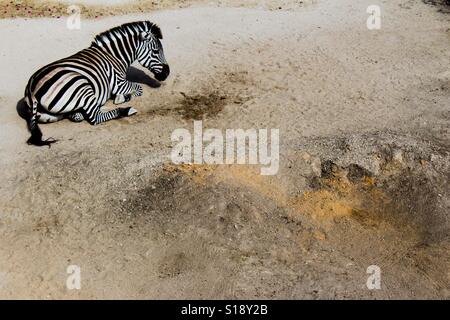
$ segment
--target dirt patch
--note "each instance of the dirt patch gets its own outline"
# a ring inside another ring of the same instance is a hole
[[[177,172],[187,177],[197,184],[206,186],[211,183],[224,183],[230,186],[240,187],[264,197],[291,213],[291,217],[307,215],[319,221],[332,222],[340,218],[349,218],[366,225],[409,230],[414,229],[414,237],[418,237],[425,242],[441,241],[447,239],[449,231],[449,219],[444,208],[449,205],[443,200],[450,191],[448,188],[450,176],[442,173],[448,171],[448,152],[437,142],[415,140],[411,137],[380,133],[372,135],[356,136],[342,139],[338,138],[315,140],[305,143],[303,148],[317,147],[317,151],[303,152],[288,152],[290,160],[276,177],[259,176],[258,166],[226,165],[196,165],[166,166],[167,172]],[[328,151],[320,157],[310,155],[324,152]],[[326,157],[333,155],[332,160]]]
[[[237,105],[242,105],[246,101],[237,97],[230,97],[227,93],[223,93],[219,91],[203,92],[201,93],[195,93],[187,94],[183,92],[179,92],[182,98],[169,105],[166,103],[162,106],[156,108],[146,112],[149,116],[181,116],[182,119],[187,120],[201,120],[215,118],[222,113],[226,106]]]
[[[184,253],[180,253],[169,256],[167,256],[160,264],[159,269],[160,275],[162,278],[169,277],[174,277],[180,275],[183,271],[183,269],[187,267],[188,261],[189,261],[187,257]]]
[[[244,71],[238,72],[226,72],[217,74],[210,77],[211,81],[206,85],[201,88],[189,92],[179,91],[174,93],[174,98],[169,100],[145,113],[151,116],[169,116],[180,117],[185,120],[201,120],[217,118],[224,112],[226,108],[240,107],[252,99],[254,95],[248,93],[248,89],[253,83],[249,78],[248,72]]]
[[[450,1],[448,0],[422,0],[422,2],[428,5],[433,6],[438,8],[438,12],[444,13],[446,14],[450,13]],[[412,0],[408,0],[410,1],[405,1],[399,4],[399,7],[403,9],[411,9],[414,5],[414,1]]]
[[[189,96],[182,92],[184,98],[181,102],[181,107],[176,108],[176,112],[182,115],[183,119],[189,120],[190,119],[197,120],[201,120],[205,117],[212,117],[220,113],[223,109],[227,102],[227,97],[216,92],[213,92],[208,95],[197,95]]]
[[[4,0],[0,2],[0,18],[27,17],[49,17],[59,19],[68,16],[73,13],[68,10],[70,4],[56,1],[44,1],[26,0],[12,1]],[[189,5],[188,1],[176,2],[169,0],[157,0],[155,1],[134,1],[128,4],[110,5],[106,6],[97,5],[75,4],[80,8],[82,17],[85,18],[93,19],[116,15],[152,11],[165,8],[174,7],[185,7]]]
[[[424,3],[431,5],[438,6],[439,8],[439,10],[437,11],[444,13],[450,13],[450,1],[448,0],[423,0]]]
[[[298,278],[287,276],[305,269],[305,264],[317,271],[325,262],[323,256],[317,254],[318,250],[326,252],[334,267],[347,270],[342,274],[346,279],[345,292],[347,296],[362,295],[361,291],[350,289],[358,281],[357,270],[374,263],[381,267],[385,275],[385,285],[391,288],[411,288],[411,282],[417,292],[434,292],[444,296],[450,280],[441,264],[449,261],[448,223],[443,215],[438,188],[449,181],[435,182],[429,172],[433,168],[423,166],[420,161],[410,162],[405,154],[401,164],[399,153],[385,154],[380,171],[376,173],[356,163],[341,165],[329,159],[321,161],[320,172],[310,171],[307,176],[309,183],[301,187],[299,195],[291,195],[289,191],[301,185],[305,170],[290,169],[288,181],[283,170],[281,176],[273,177],[260,176],[257,166],[233,165],[165,165],[154,180],[141,189],[132,201],[116,204],[124,207],[122,212],[133,212],[128,220],[143,226],[151,226],[167,235],[195,232],[221,252],[221,256],[239,276],[239,284],[233,283],[235,297],[244,297],[257,287],[259,297],[283,297],[280,292],[289,293],[297,297],[299,291]],[[160,267],[162,277],[180,276],[184,265],[192,265],[181,252],[162,261]],[[257,280],[251,275],[256,270],[278,275],[276,283],[262,277]],[[300,155],[297,168],[310,165],[312,160]],[[340,297],[340,292],[330,294],[318,295],[324,297]],[[329,284],[322,278],[320,282],[322,290]],[[392,296],[402,296],[402,290],[396,289]],[[276,285],[271,296],[269,284]],[[351,149],[356,145],[348,142],[347,147]],[[403,278],[397,278],[398,272],[402,272]],[[418,153],[412,159],[422,158]],[[357,269],[348,269],[349,264]]]
[[[371,172],[355,164],[351,164],[347,167],[340,167],[330,161],[324,161],[322,165],[322,176],[311,176],[310,181],[311,189],[307,189],[297,196],[290,196],[287,191],[295,187],[280,184],[283,179],[259,175],[257,168],[248,166],[192,165],[187,164],[179,166],[167,165],[164,170],[172,174],[186,176],[196,184],[204,186],[211,184],[222,183],[256,193],[290,212],[289,217],[295,220],[299,214],[311,217],[319,223],[332,223],[341,218],[350,218],[368,227],[384,227],[388,224],[399,229],[407,229],[406,224],[421,233],[425,240],[425,234],[431,235],[433,230],[442,223],[433,213],[438,195],[432,187],[432,182],[417,172],[409,169],[399,170],[394,173],[389,165],[389,171],[383,171],[375,177]],[[428,189],[423,193],[417,193],[418,187],[423,190]]]
[[[204,0],[184,0],[180,1],[168,0],[155,0],[151,1],[141,0],[137,0],[122,4],[108,4],[107,6],[94,4],[75,3],[81,10],[82,18],[94,19],[117,15],[122,15],[136,13],[150,12],[163,9],[176,8],[183,8],[195,5],[201,5],[212,4],[216,6],[256,7],[261,5],[270,10],[294,10],[313,3],[316,0],[302,1],[298,2],[294,1],[285,1],[279,4],[275,4],[270,1],[240,1],[228,0],[215,3]],[[18,0],[19,1],[2,0],[0,3],[0,18],[29,17],[48,17],[60,19],[73,13],[67,10],[71,4],[54,1]]]
[[[177,101],[178,106],[174,108],[175,112],[180,115],[186,120],[201,120],[205,118],[213,118],[220,114],[226,106],[237,106],[242,105],[253,97],[247,93],[248,86],[251,86],[254,82],[250,79],[248,71],[241,71],[237,72],[226,72],[211,77],[211,82],[205,87],[195,92],[186,93],[184,92],[179,92],[183,99]]]

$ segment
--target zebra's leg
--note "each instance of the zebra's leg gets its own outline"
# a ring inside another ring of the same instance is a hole
[[[65,117],[61,114],[62,115],[54,115],[46,113],[42,113],[38,112],[37,117],[38,122],[41,123],[51,123],[59,121],[63,119]]]
[[[131,100],[132,95],[130,94],[124,94],[126,95],[120,94],[116,94],[114,100],[114,104],[118,105],[119,104],[125,103]]]
[[[143,92],[142,86],[139,85],[139,84],[127,81],[124,81],[119,84],[118,85],[115,96],[114,100],[114,104],[121,104],[130,101],[132,97],[135,97],[142,96]]]
[[[91,125],[95,125],[114,119],[130,116],[138,112],[135,109],[130,107],[124,108],[117,108],[109,111],[105,111],[101,110],[102,105],[99,104],[95,95],[92,95],[85,100],[85,105],[82,110],[84,117]]]
[[[83,113],[79,112],[75,112],[67,115],[66,118],[73,122],[82,122],[84,119]]]
[[[128,108],[118,108],[108,111],[103,111],[98,108],[93,112],[92,113],[86,112],[88,122],[92,125],[96,125],[110,120],[126,117],[133,115],[137,113],[137,110],[131,107],[126,107]]]

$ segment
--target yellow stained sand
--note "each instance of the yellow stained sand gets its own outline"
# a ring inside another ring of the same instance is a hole
[[[184,164],[179,166],[170,165],[167,170],[172,171],[176,170],[186,175],[196,183],[203,185],[222,182],[231,185],[243,187],[260,194],[265,197],[272,200],[278,205],[290,210],[292,215],[304,214],[320,220],[351,216],[356,213],[360,216],[361,212],[376,213],[386,209],[390,201],[386,194],[375,186],[375,179],[371,177],[365,177],[360,184],[352,184],[344,177],[340,176],[336,178],[322,180],[322,187],[316,190],[306,191],[301,196],[289,197],[276,177],[261,176],[256,167],[244,165],[232,165],[228,166],[214,165],[200,165]]]

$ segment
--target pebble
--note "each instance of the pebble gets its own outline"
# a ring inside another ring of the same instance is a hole
[[[399,163],[403,163],[403,155],[402,150],[395,150],[393,153],[393,160]]]
[[[435,161],[439,160],[439,156],[434,154],[432,154],[430,158],[431,163],[432,162],[436,162]]]

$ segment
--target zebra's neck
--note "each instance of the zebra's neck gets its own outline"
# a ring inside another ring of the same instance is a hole
[[[120,32],[116,31],[114,32],[106,33],[95,39],[91,46],[95,46],[99,48],[103,51],[112,56],[116,58],[118,62],[122,65],[125,70],[136,60],[137,56],[138,46],[139,42],[136,34],[129,32]]]

